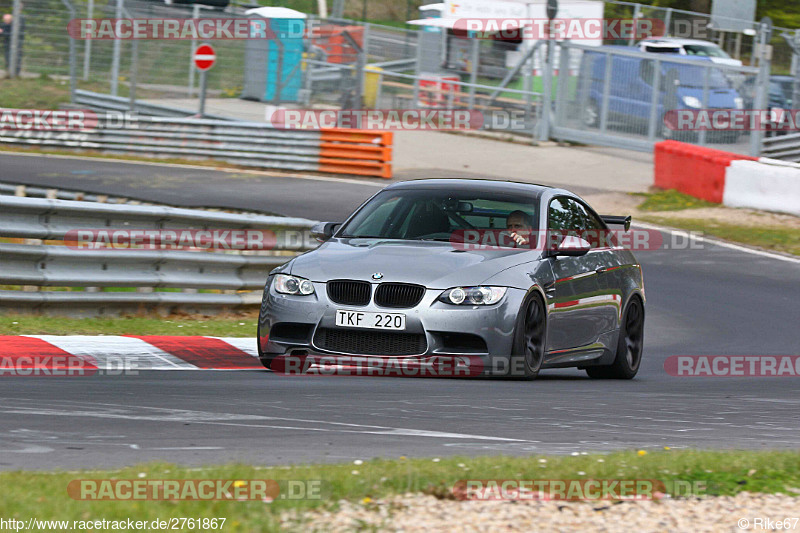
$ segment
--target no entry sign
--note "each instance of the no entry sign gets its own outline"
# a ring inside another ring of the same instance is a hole
[[[216,60],[215,50],[209,45],[204,44],[200,46],[195,50],[193,58],[196,68],[201,71],[205,71],[211,68],[214,64]]]

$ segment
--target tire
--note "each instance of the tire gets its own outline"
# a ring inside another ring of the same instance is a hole
[[[544,358],[546,343],[546,312],[542,298],[536,292],[526,297],[517,316],[513,340],[512,353],[509,359],[508,377],[529,380],[535,379],[540,371]]]
[[[595,101],[591,99],[585,108],[584,108],[583,112],[582,121],[584,126],[591,128],[596,128],[599,126],[600,116],[600,111]]]
[[[265,354],[262,352],[261,345],[260,322],[257,328],[257,348],[258,356],[259,360],[263,366],[267,369],[271,369],[271,364],[275,356],[274,354]]]
[[[629,302],[625,312],[623,320],[620,326],[619,338],[614,362],[610,365],[587,367],[585,369],[589,377],[599,379],[632,379],[637,373],[641,364],[644,334],[644,321],[645,315],[642,300],[637,296],[633,296]]]

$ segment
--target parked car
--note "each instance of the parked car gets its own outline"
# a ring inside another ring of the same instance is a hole
[[[742,66],[742,62],[731,57],[723,49],[713,42],[693,39],[673,38],[663,37],[640,41],[637,45],[639,50],[652,53],[675,54],[686,56],[706,57],[715,63],[738,66]]]
[[[775,134],[780,135],[788,133],[784,131],[773,131],[777,128],[777,124],[783,119],[783,114],[785,110],[791,110],[793,107],[793,83],[794,79],[790,76],[782,76],[777,75],[769,77],[769,83],[766,107],[770,112],[770,125],[767,126],[767,135]],[[744,101],[745,108],[750,109],[755,108],[755,77],[748,77],[741,85],[739,89]]]
[[[664,119],[668,111],[678,109],[744,109],[744,102],[730,81],[720,69],[716,68],[708,57],[695,57],[690,59],[698,65],[668,61],[670,57],[686,60],[687,56],[676,54],[665,54],[661,59],[656,115],[659,122],[657,133],[664,138],[676,137],[676,132],[668,127]],[[612,63],[608,102],[608,120],[621,127],[640,130],[648,125],[651,115],[655,77],[655,61],[639,55],[634,56],[611,54]],[[633,51],[632,47],[618,46],[603,46],[596,51],[588,51],[583,54],[579,79],[577,101],[583,102],[582,121],[585,127],[599,127],[601,107],[606,81],[606,58],[610,56],[602,51],[612,48],[622,51]],[[703,105],[703,89],[708,71],[708,101]],[[726,132],[725,137],[739,137],[736,133]]]

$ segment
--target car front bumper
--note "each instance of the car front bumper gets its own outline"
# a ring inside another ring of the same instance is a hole
[[[270,283],[265,291],[259,322],[259,344],[261,356],[270,359],[286,355],[365,356],[371,357],[427,359],[433,357],[467,356],[480,359],[485,364],[492,363],[497,355],[505,359],[511,354],[516,318],[526,294],[524,290],[509,288],[501,301],[493,305],[451,305],[438,301],[443,289],[427,289],[420,303],[412,308],[401,309],[380,307],[371,302],[365,306],[349,306],[333,302],[328,297],[325,283],[314,283],[316,293],[306,296],[278,294]],[[360,353],[356,348],[332,350],[320,342],[322,331],[374,332],[380,335],[415,334],[425,338],[418,353]],[[383,313],[400,313],[406,315],[406,328],[403,332],[335,326],[335,314],[337,310]]]

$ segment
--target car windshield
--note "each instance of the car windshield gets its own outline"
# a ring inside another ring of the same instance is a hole
[[[683,46],[688,56],[689,55],[723,58],[730,58],[730,56],[720,48],[718,46],[710,45],[692,45],[688,44]]]
[[[487,192],[461,193],[429,189],[425,190],[389,190],[380,193],[364,206],[341,230],[337,236],[344,238],[374,238],[412,240],[450,241],[454,233],[465,230],[505,230],[508,217],[516,211],[515,219],[522,219],[525,225],[532,231],[537,229],[537,201],[533,196],[525,197],[517,193]]]
[[[652,53],[673,54],[680,53],[680,48],[677,46],[650,45],[649,45],[645,47],[645,51]]]
[[[723,72],[716,68],[711,67],[712,63],[706,61],[704,64],[709,66],[695,66],[679,63],[674,63],[666,62],[662,64],[662,71],[667,80],[678,78],[680,85],[684,87],[699,88],[703,88],[706,71],[708,71],[708,85],[710,89],[730,89],[730,84]]]

